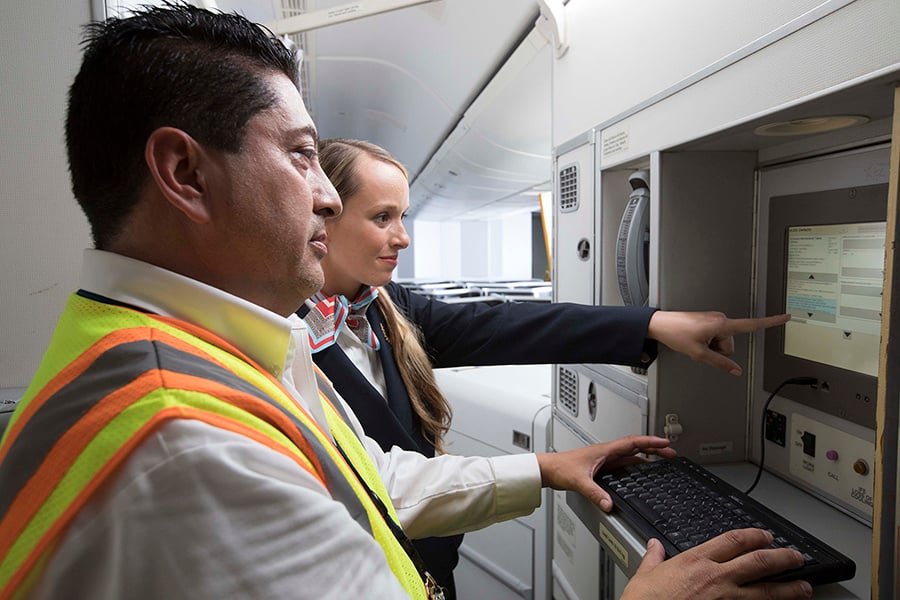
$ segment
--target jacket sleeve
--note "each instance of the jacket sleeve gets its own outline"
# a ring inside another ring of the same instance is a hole
[[[386,288],[401,311],[420,328],[434,367],[479,366],[506,364],[576,363],[603,363],[633,366],[645,366],[655,358],[657,350],[656,342],[646,339],[648,325],[655,308],[590,306],[568,303],[549,304],[520,302],[505,302],[500,304],[472,303],[451,304],[428,298],[410,291],[393,282]]]

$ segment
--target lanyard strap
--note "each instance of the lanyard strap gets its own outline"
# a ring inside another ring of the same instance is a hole
[[[405,533],[399,524],[395,522],[380,497],[371,489],[344,452],[340,446],[335,440],[335,445],[340,453],[364,488],[384,519],[393,534],[416,568],[425,585],[428,598],[432,600],[444,600],[444,590],[434,579],[427,569],[420,555],[411,540]]]

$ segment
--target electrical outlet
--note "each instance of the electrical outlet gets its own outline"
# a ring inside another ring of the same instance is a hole
[[[772,410],[767,410],[765,417],[765,439],[784,447],[786,446],[786,416]]]

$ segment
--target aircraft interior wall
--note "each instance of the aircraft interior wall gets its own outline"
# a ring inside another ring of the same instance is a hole
[[[634,177],[649,178],[645,246],[647,303],[667,310],[720,310],[731,316],[774,314],[790,307],[766,302],[768,240],[783,234],[767,221],[771,197],[842,189],[847,199],[824,198],[837,222],[856,229],[855,191],[873,185],[886,203],[888,177],[899,168],[889,160],[896,83],[900,74],[900,38],[893,29],[900,18],[900,5],[879,0],[774,4],[759,12],[757,2],[731,3],[727,8],[700,2],[629,9],[618,3],[571,2],[567,7],[569,51],[554,62],[553,112],[555,200],[554,298],[590,304],[626,304],[622,282],[635,256],[621,256],[624,223],[636,191]],[[893,530],[896,446],[876,447],[876,378],[868,376],[861,391],[841,396],[830,380],[854,379],[832,369],[818,379],[813,398],[797,401],[789,386],[763,411],[773,385],[762,383],[769,357],[764,333],[736,338],[735,359],[746,368],[741,378],[729,377],[664,350],[645,374],[603,365],[558,365],[554,373],[553,443],[556,450],[625,433],[666,434],[680,453],[727,474],[739,464],[757,465],[764,445],[766,473],[785,487],[765,500],[787,510],[796,497],[801,510],[822,511],[806,524],[852,556],[857,564],[856,578],[828,588],[840,598],[892,597],[896,563],[884,553]],[[575,535],[554,548],[555,591],[567,598],[607,597],[628,578],[640,556],[627,528],[598,514],[572,495],[555,499],[557,519],[576,520]],[[838,310],[865,316],[843,331],[844,339],[867,337],[867,352],[876,352],[881,318],[878,292],[841,284],[841,289],[858,291],[837,296]],[[601,545],[600,565],[589,555],[564,552],[580,533]],[[830,115],[848,118],[855,126],[830,131],[816,119]],[[581,574],[587,569],[613,574],[615,585],[598,581],[585,586]],[[703,47],[681,52],[684,38],[704,39]],[[804,304],[821,310],[832,299],[816,298]],[[766,135],[785,123],[794,123],[786,135]],[[875,489],[885,483],[882,507]],[[808,285],[787,294],[811,294]],[[883,204],[878,221],[889,219]],[[823,318],[811,307],[808,319]],[[884,350],[870,361],[886,361]]]
[[[30,2],[24,3],[4,2],[0,7],[0,50],[5,57],[0,68],[0,139],[4,140],[0,154],[0,298],[1,315],[0,322],[0,389],[20,390],[27,384],[49,341],[56,322],[69,294],[77,285],[82,249],[90,245],[89,227],[71,194],[64,146],[62,142],[66,92],[77,69],[80,58],[75,51],[80,35],[80,26],[90,18],[89,2]]]

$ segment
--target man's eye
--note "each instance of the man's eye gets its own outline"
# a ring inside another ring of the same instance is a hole
[[[296,148],[293,152],[309,160],[315,160],[318,155],[317,149],[314,147],[305,147],[301,148]]]

